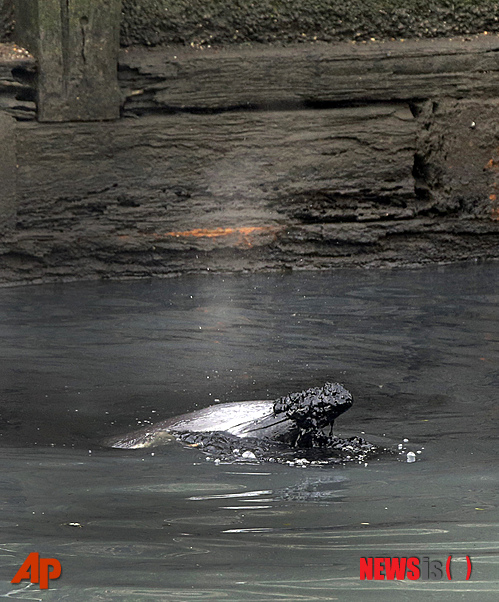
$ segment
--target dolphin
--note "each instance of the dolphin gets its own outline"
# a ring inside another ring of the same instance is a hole
[[[325,448],[338,442],[332,433],[334,420],[353,405],[352,394],[339,383],[328,382],[321,387],[316,387],[284,396],[274,400],[247,401],[217,404],[206,408],[177,416],[119,437],[107,439],[103,445],[114,448],[133,449],[156,447],[175,439],[185,440],[187,435],[198,434],[202,437],[215,434],[245,440],[261,440],[283,444],[292,448]]]

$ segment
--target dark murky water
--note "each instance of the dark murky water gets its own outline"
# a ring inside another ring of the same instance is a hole
[[[179,280],[119,283],[84,283],[0,290],[1,497],[0,596],[26,600],[173,600],[177,601],[358,600],[496,600],[499,589],[497,399],[499,382],[499,263],[389,272],[349,271],[311,274],[187,277]],[[333,468],[301,468],[279,465],[215,465],[197,451],[173,444],[152,452],[101,449],[99,439],[216,402],[271,398],[328,381],[340,380],[354,393],[355,407],[337,420],[336,432],[346,435],[359,434],[397,446],[405,437],[407,450],[420,451],[414,464],[399,458]],[[451,554],[453,580],[360,581],[359,558],[417,556],[445,562]],[[25,582],[15,586],[9,582],[26,556],[32,551],[61,560],[64,574],[45,592]],[[467,554],[474,564],[471,579],[465,582]]]

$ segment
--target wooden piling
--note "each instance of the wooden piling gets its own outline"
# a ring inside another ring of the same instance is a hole
[[[38,83],[37,100],[38,120],[52,122],[75,121],[95,121],[119,118],[120,99],[117,79],[117,63],[119,44],[119,30],[121,10],[121,0],[16,0],[16,41],[24,46],[36,57],[38,64]]]
[[[0,162],[0,234],[4,233],[12,227],[15,219],[16,211],[16,157],[14,119],[1,110],[0,112],[0,151],[2,158]]]

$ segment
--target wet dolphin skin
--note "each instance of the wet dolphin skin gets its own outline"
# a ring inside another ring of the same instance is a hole
[[[116,448],[131,449],[154,447],[164,444],[173,438],[185,439],[185,435],[194,433],[210,435],[221,434],[239,438],[263,439],[284,444],[296,448],[307,448],[326,447],[336,441],[332,434],[334,419],[352,406],[352,396],[340,383],[326,383],[325,385],[290,394],[273,401],[248,401],[219,404],[200,410],[178,416],[120,437],[106,440],[105,445]]]

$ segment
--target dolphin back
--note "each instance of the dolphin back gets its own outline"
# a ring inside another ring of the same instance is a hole
[[[164,444],[175,439],[175,435],[190,432],[225,432],[240,437],[247,436],[258,428],[258,424],[266,420],[271,422],[274,415],[273,409],[274,401],[253,401],[235,402],[219,404],[171,418],[166,420],[132,432],[124,436],[108,439],[104,442],[105,446],[114,448],[131,449],[154,447]]]

